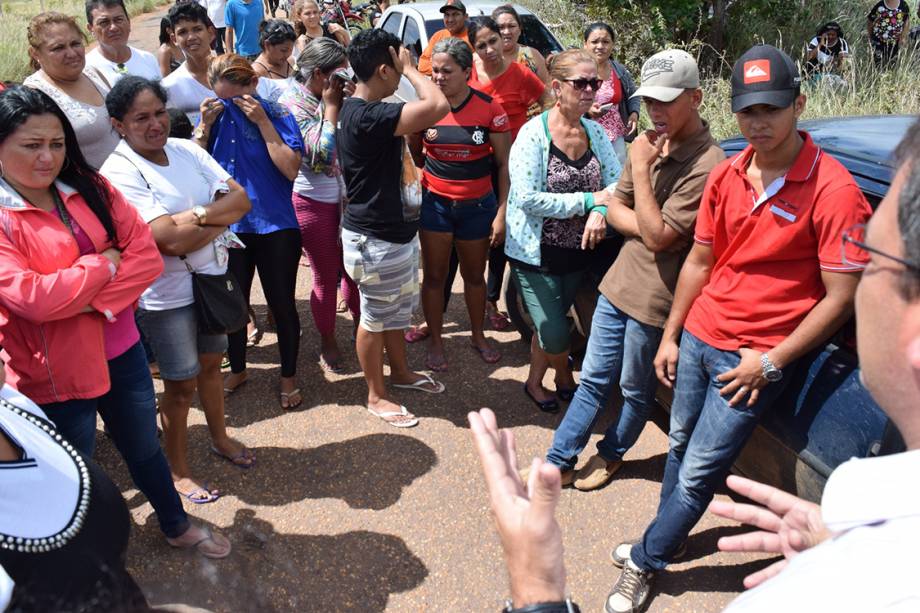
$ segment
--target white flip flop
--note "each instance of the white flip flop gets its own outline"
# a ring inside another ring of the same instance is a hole
[[[423,392],[433,394],[439,394],[445,391],[445,386],[442,382],[436,381],[429,375],[423,374],[421,379],[411,384],[393,384],[393,387],[397,388]],[[433,390],[428,388],[428,385],[433,386]]]
[[[369,413],[390,425],[397,428],[407,428],[416,426],[419,422],[418,418],[413,416],[412,419],[400,421],[393,421],[386,419],[392,417],[404,417],[409,416],[409,413],[406,408],[407,407],[400,405],[400,411],[380,412],[375,411],[368,406],[367,409]]]

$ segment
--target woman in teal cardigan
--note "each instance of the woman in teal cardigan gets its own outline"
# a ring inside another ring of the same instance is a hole
[[[593,250],[606,236],[606,210],[621,170],[616,154],[602,127],[595,122],[584,118],[601,83],[594,58],[580,48],[559,53],[551,63],[550,71],[556,102],[553,108],[530,120],[521,130],[512,148],[509,163],[511,184],[506,215],[506,236],[505,251],[511,264],[512,276],[534,322],[536,333],[533,338],[530,369],[524,392],[543,412],[556,412],[559,408],[558,399],[568,401],[573,397],[576,386],[569,364],[569,328],[567,316]],[[552,394],[542,387],[543,376],[550,365],[555,371],[556,393]]]

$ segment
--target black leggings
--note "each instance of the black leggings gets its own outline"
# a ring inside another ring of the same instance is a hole
[[[302,243],[299,229],[287,229],[266,234],[238,233],[238,237],[246,245],[246,249],[230,249],[228,268],[240,284],[248,303],[255,271],[258,270],[263,292],[276,324],[282,377],[294,377],[296,371],[300,340],[300,323],[295,300],[295,290]],[[246,368],[247,328],[229,335],[228,355],[233,373],[243,372]]]

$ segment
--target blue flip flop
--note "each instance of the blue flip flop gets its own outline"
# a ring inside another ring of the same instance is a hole
[[[557,399],[552,399],[541,402],[532,395],[527,388],[526,384],[523,385],[523,390],[527,397],[542,411],[548,413],[555,413],[559,411],[559,405]]]
[[[179,494],[193,504],[205,504],[213,502],[220,498],[220,493],[213,493],[207,488],[205,483],[205,486],[196,488],[190,492],[181,492],[177,490]],[[206,494],[207,498],[195,498],[195,496],[202,492]]]

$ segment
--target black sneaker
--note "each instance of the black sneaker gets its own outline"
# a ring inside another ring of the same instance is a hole
[[[605,613],[637,613],[643,610],[647,602],[654,576],[653,572],[639,569],[630,559],[624,567],[618,579],[614,585],[605,602]]]
[[[622,569],[626,563],[630,558],[631,550],[633,545],[639,542],[638,539],[621,543],[611,550],[610,557],[614,565]],[[678,560],[684,557],[687,552],[687,545],[685,540],[678,548],[673,557],[672,561]]]

